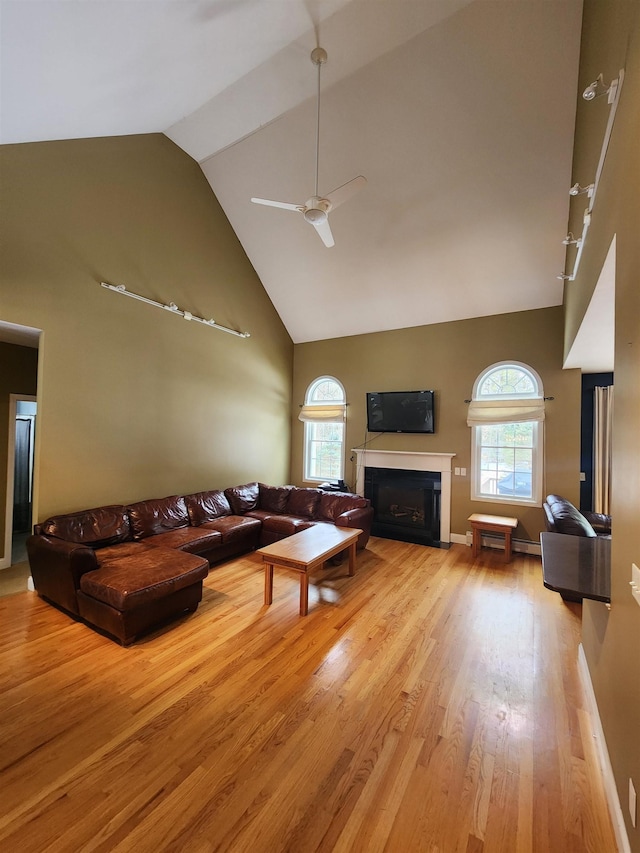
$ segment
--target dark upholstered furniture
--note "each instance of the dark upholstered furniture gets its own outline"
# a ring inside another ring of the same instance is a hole
[[[568,500],[558,495],[552,494],[547,496],[543,506],[547,530],[551,532],[586,537],[611,536],[611,516],[593,512],[582,513]]]
[[[610,541],[588,543],[583,540],[609,540],[611,536],[611,516],[592,512],[581,513],[568,499],[552,494],[547,496],[543,505],[547,530],[541,537],[544,585],[559,593],[564,600],[579,602],[585,597],[603,601],[609,601],[610,574],[609,569]]]
[[[270,543],[318,523],[363,529],[357,548],[365,548],[369,536],[373,512],[368,500],[356,495],[292,487],[273,487],[255,482],[226,489],[143,501],[128,505],[112,505],[54,517],[34,526],[34,534],[27,541],[27,551],[35,588],[42,597],[76,617],[118,639],[124,646],[132,642],[137,636],[167,620],[196,609],[202,597],[203,579],[207,576],[210,565]]]

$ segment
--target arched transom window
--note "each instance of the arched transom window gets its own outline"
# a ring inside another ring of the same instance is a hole
[[[469,406],[468,423],[472,428],[472,479],[471,498],[477,500],[530,505],[540,505],[542,486],[542,435],[544,415],[544,399],[541,379],[533,369],[523,364],[510,362],[491,365],[479,375],[474,385],[473,398]]]
[[[305,397],[305,403],[298,418],[305,422],[304,437],[304,480],[314,482],[336,482],[343,479],[344,469],[344,447],[346,400],[344,388],[338,380],[331,376],[321,376],[309,384]]]

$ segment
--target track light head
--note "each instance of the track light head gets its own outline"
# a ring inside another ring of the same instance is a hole
[[[606,94],[608,97],[608,103],[611,104],[615,98],[618,82],[617,78],[609,84],[604,84],[603,75],[601,72],[597,79],[586,87],[582,95],[583,99],[587,101],[591,101]]]
[[[593,193],[594,188],[594,184],[592,183],[584,187],[582,187],[579,183],[575,183],[569,190],[569,194],[572,196],[577,196],[581,194],[587,193],[590,198]]]
[[[563,274],[558,275],[557,278],[562,281],[570,280],[571,278],[571,276],[563,273]]]
[[[566,246],[573,245],[578,245],[582,242],[580,238],[575,238],[572,232],[569,232],[566,237],[562,240],[562,244]]]

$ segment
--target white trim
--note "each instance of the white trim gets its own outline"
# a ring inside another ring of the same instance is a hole
[[[357,455],[356,476],[356,485],[355,489],[358,494],[364,495],[364,489],[365,467],[371,467],[431,472],[441,473],[441,495],[440,542],[447,543],[451,541],[450,525],[451,521],[451,459],[457,454],[453,453],[433,453],[419,452],[351,449]]]
[[[538,507],[542,505],[543,458],[544,442],[544,393],[542,379],[535,369],[526,364],[516,361],[503,360],[495,363],[481,371],[474,383],[470,407],[481,401],[502,401],[507,405],[512,401],[522,402],[539,400],[542,405],[542,419],[532,421],[532,444],[531,453],[532,457],[531,484],[532,494],[531,498],[498,494],[486,494],[481,491],[480,461],[482,454],[481,438],[482,434],[482,425],[471,424],[471,467],[470,498],[473,501],[505,504],[517,506],[534,506]],[[535,387],[532,393],[512,394],[480,395],[479,390],[486,379],[493,373],[510,368],[515,368],[528,376]],[[505,425],[505,420],[499,419],[495,425]]]
[[[301,413],[315,405],[319,407],[329,405],[343,408],[341,417],[328,420],[320,419],[320,420],[304,418],[300,415],[299,419],[304,423],[303,444],[303,482],[317,484],[325,482],[337,482],[344,479],[345,471],[346,415],[346,391],[341,381],[332,375],[324,374],[311,381],[306,389],[304,404],[301,408]],[[312,477],[310,472],[311,464],[311,445],[314,426],[323,423],[342,423],[342,438],[340,442],[340,471],[337,478],[326,478]],[[319,401],[313,401],[313,395],[317,387],[324,382],[332,382],[341,389],[342,395],[341,400]]]
[[[11,393],[9,397],[8,447],[7,452],[7,470],[6,491],[4,555],[0,560],[0,570],[11,566],[13,529],[14,469],[15,455],[15,424],[18,400],[37,402],[37,396]]]
[[[596,751],[602,775],[606,797],[617,843],[618,853],[631,853],[631,850],[611,763],[601,722],[595,694],[585,653],[581,643],[578,648],[578,672],[588,705],[587,709],[592,721]]]

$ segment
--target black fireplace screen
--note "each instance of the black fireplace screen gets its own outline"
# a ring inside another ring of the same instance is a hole
[[[378,468],[365,468],[365,496],[370,499],[374,509],[372,535],[435,546],[440,546],[440,513],[441,473]]]

